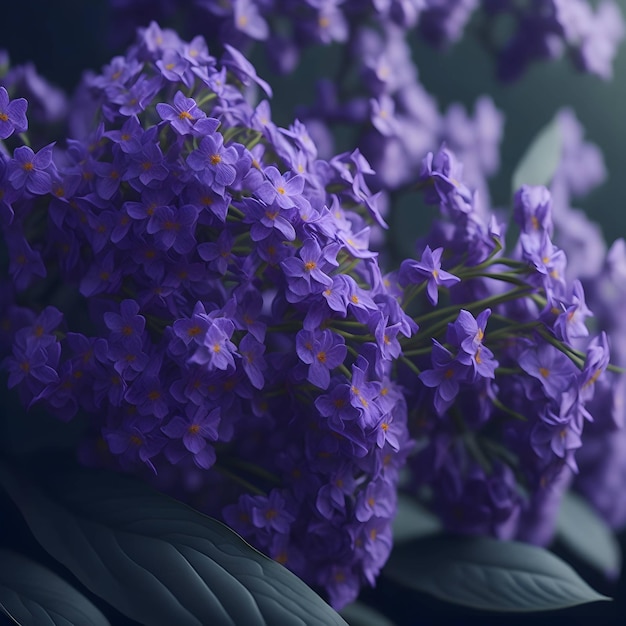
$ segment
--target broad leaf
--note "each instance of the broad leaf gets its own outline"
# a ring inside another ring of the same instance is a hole
[[[395,626],[392,622],[379,612],[365,604],[358,601],[347,606],[341,610],[341,614],[350,626]]]
[[[619,575],[621,567],[621,550],[618,542],[610,528],[582,497],[572,492],[567,492],[563,499],[557,522],[557,537],[578,557],[610,578],[615,578]]]
[[[21,626],[110,626],[109,621],[90,601],[58,575],[37,563],[21,555],[4,549],[0,549],[0,606],[8,616]]]
[[[38,485],[9,470],[0,472],[3,484],[19,508],[34,536],[51,555],[66,566],[87,587],[130,618],[149,626],[210,626],[345,625],[345,621],[313,591],[287,569],[256,551],[225,525],[149,488],[137,481],[118,474],[83,470],[51,473]]]
[[[517,191],[523,185],[539,186],[549,184],[554,176],[560,163],[562,151],[562,133],[556,116],[552,121],[539,132],[526,151],[514,172],[512,182],[513,192]]]
[[[413,498],[409,496],[401,494],[398,498],[398,504],[396,516],[393,523],[393,537],[394,545],[428,535],[434,534],[441,531],[442,527],[440,522],[437,517],[430,512]]]
[[[542,611],[563,608],[585,603],[610,599],[597,593],[584,582],[569,565],[545,549],[518,542],[508,542],[486,537],[474,538],[437,536],[401,545],[393,552],[384,572],[399,583],[422,592],[431,594],[442,600],[484,610],[515,612]]]

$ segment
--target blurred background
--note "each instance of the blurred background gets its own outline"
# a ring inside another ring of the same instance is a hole
[[[571,106],[587,131],[587,139],[600,146],[604,154],[609,176],[605,184],[577,204],[600,223],[609,243],[619,236],[626,235],[626,196],[622,172],[626,139],[626,45],[622,45],[614,66],[614,80],[605,82],[596,77],[577,73],[566,60],[532,64],[522,79],[512,84],[503,85],[496,81],[493,60],[474,38],[467,37],[447,51],[436,51],[424,44],[415,45],[415,58],[422,82],[428,91],[435,95],[442,110],[457,100],[472,109],[477,96],[488,92],[506,116],[501,169],[491,186],[494,203],[506,207],[510,198],[510,179],[515,166],[534,137],[560,107]],[[112,45],[111,18],[108,0],[32,0],[28,2],[4,2],[0,22],[0,48],[8,51],[13,63],[33,61],[41,74],[68,91],[73,89],[85,69],[99,69],[114,54],[123,50]],[[328,68],[333,56],[333,50],[316,49],[306,54],[296,76],[280,77],[269,71],[261,54],[258,59],[259,74],[270,79],[276,91],[272,107],[275,121],[284,125],[292,121],[297,105],[314,101],[314,79]],[[626,0],[618,1],[626,14]]]

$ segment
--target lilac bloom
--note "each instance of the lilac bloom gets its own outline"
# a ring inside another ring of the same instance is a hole
[[[433,250],[427,245],[419,262],[410,259],[406,259],[402,262],[399,273],[399,280],[401,285],[420,284],[427,280],[427,297],[432,305],[436,306],[438,302],[438,290],[439,286],[449,288],[459,282],[459,278],[441,269],[441,257],[443,253],[443,248],[437,248]]]
[[[209,371],[216,370],[227,370],[235,368],[234,355],[237,354],[237,348],[230,340],[235,328],[233,322],[229,319],[221,318],[212,319],[204,336],[204,340],[203,345],[199,346],[192,356],[189,360],[192,363],[197,363],[201,365],[207,365]]]
[[[252,523],[256,528],[270,530],[285,534],[289,532],[291,524],[295,519],[294,515],[289,511],[287,502],[279,489],[272,489],[268,496],[254,496],[250,497],[253,503],[252,512]]]
[[[268,368],[263,355],[266,346],[262,343],[250,333],[244,336],[239,345],[239,352],[242,358],[242,366],[252,385],[257,389],[261,390],[264,386],[264,378],[263,371]]]
[[[52,179],[49,170],[52,164],[52,152],[54,144],[49,144],[35,154],[31,148],[27,146],[21,146],[15,149],[14,158],[8,163],[8,180],[15,189],[19,189],[26,187],[27,190],[36,195],[42,195],[48,193],[51,188]]]
[[[352,276],[345,274],[340,274],[336,277],[345,285],[345,305],[347,309],[360,323],[367,324],[370,322],[371,315],[379,308],[367,290],[363,289]]]
[[[315,239],[307,239],[299,251],[299,255],[290,257],[280,263],[288,282],[288,291],[287,296],[288,300],[296,302],[301,300],[312,293],[319,293],[326,287],[331,286],[333,281],[325,272],[331,267],[338,265],[335,259],[336,247],[330,245],[322,249]]]
[[[167,416],[169,412],[169,408],[168,404],[169,396],[160,378],[161,358],[151,360],[144,370],[128,389],[124,395],[125,400],[136,407],[139,414],[145,418],[138,421],[139,424],[147,424],[155,419],[161,420]]]
[[[548,233],[544,230],[539,237],[525,233],[522,233],[519,238],[522,250],[522,258],[530,264],[534,269],[536,274],[531,277],[531,281],[534,285],[537,281],[547,289],[551,288],[555,284],[559,284],[564,285],[564,279],[566,263],[566,257],[564,252],[553,244]]]
[[[201,36],[196,36],[188,43],[184,43],[182,55],[193,65],[196,66],[211,66],[215,65],[215,58],[210,55],[205,39]]]
[[[27,100],[23,98],[17,98],[11,101],[5,86],[0,86],[0,139],[6,139],[15,132],[19,133],[24,132],[28,129],[28,121],[26,116],[26,112],[28,105]]]
[[[548,461],[552,455],[564,460],[575,473],[578,469],[572,452],[582,446],[581,433],[575,422],[567,416],[557,415],[548,409],[541,416],[540,420],[534,426],[530,436],[530,442],[533,449],[540,458]]]
[[[233,147],[224,148],[223,139],[221,133],[214,133],[203,138],[198,148],[189,154],[187,158],[187,163],[191,169],[195,171],[200,181],[210,186],[219,193],[223,193],[225,187],[232,184],[235,180],[237,175],[235,165],[238,159],[237,150]]]
[[[367,371],[369,367],[369,363],[363,356],[359,356],[356,361],[352,366],[352,378],[350,388],[350,404],[359,411],[361,423],[365,426],[375,426],[380,421],[380,410],[376,402],[381,386],[380,382],[372,382],[368,381]]]
[[[264,171],[265,176],[270,180],[259,186],[256,190],[258,197],[269,205],[274,203],[285,210],[299,205],[303,190],[305,181],[304,177],[299,175],[288,177],[283,176],[277,168],[273,166],[269,166]]]
[[[554,323],[554,328],[556,336],[563,341],[570,342],[574,339],[588,336],[589,332],[585,324],[585,319],[593,315],[592,311],[586,306],[584,290],[580,280],[575,280],[571,285],[567,295],[561,303],[562,312],[559,313]]]
[[[110,451],[114,454],[120,456],[127,462],[134,463],[137,459],[149,466],[156,475],[156,470],[151,460],[161,451],[165,443],[165,439],[160,432],[156,423],[151,426],[140,426],[135,422],[124,421],[119,428],[104,428],[102,433]]]
[[[60,344],[52,343],[46,346],[42,346],[35,342],[29,341],[24,346],[14,345],[13,350],[13,355],[3,362],[4,367],[9,371],[7,386],[11,389],[25,380],[40,383],[42,386],[59,382],[59,376],[57,370],[60,353]]]
[[[192,205],[184,205],[178,208],[167,206],[158,207],[150,219],[146,227],[146,232],[154,236],[157,244],[161,249],[168,250],[172,248],[180,254],[186,254],[196,247],[195,228],[198,215],[198,209]]]
[[[554,347],[548,344],[541,344],[540,346],[527,349],[521,353],[518,359],[519,366],[528,374],[540,381],[547,396],[555,400],[559,400],[562,394],[571,383],[572,378],[576,375],[576,367],[568,357]]]
[[[119,106],[119,113],[125,116],[130,116],[137,115],[144,111],[149,102],[151,101],[158,91],[161,84],[161,77],[148,78],[145,74],[141,74],[136,81],[131,87],[122,89],[111,97],[111,101]]]
[[[456,360],[465,365],[471,365],[474,372],[485,378],[495,378],[495,369],[498,365],[493,354],[483,343],[487,320],[491,313],[491,309],[484,309],[475,320],[469,311],[462,309],[459,313],[456,321],[448,326],[447,341],[460,349]]]
[[[581,391],[581,395],[585,402],[589,401],[593,396],[595,383],[601,378],[609,364],[610,358],[610,354],[607,335],[603,330],[599,336],[593,338],[587,348],[585,362],[583,370],[581,374],[581,381],[580,385]]]
[[[397,335],[401,330],[402,325],[399,321],[396,324],[388,325],[389,318],[381,313],[379,315],[373,314],[374,319],[378,318],[374,333],[379,351],[384,359],[392,361],[398,358],[402,352],[401,346],[397,339]]]
[[[359,413],[355,407],[351,405],[350,385],[341,383],[333,385],[329,393],[318,396],[315,402],[315,407],[323,417],[327,418],[330,427],[337,432],[343,432],[346,427],[345,423],[354,421],[359,417]]]
[[[256,242],[262,241],[277,231],[282,237],[288,241],[294,241],[296,238],[296,232],[292,223],[293,217],[293,211],[289,209],[282,209],[278,206],[269,206],[262,202],[254,198],[245,199],[242,207],[245,214],[244,221],[251,224],[250,235],[252,240]]]
[[[97,162],[94,167],[94,171],[96,175],[96,191],[99,197],[104,200],[110,200],[118,190],[122,179],[122,172],[126,167],[126,160],[124,157],[124,153],[120,151],[114,154],[113,162],[108,163]]]
[[[88,297],[101,293],[111,293],[117,290],[122,280],[122,273],[120,268],[116,266],[115,256],[112,251],[102,258],[95,261],[81,279],[79,285],[79,291],[83,296]]]
[[[138,120],[136,116],[131,116],[124,123],[120,130],[112,130],[104,133],[104,136],[110,139],[126,154],[132,154],[138,152],[142,147],[142,138],[145,132]]]
[[[47,306],[30,325],[22,327],[15,333],[14,340],[14,345],[25,346],[30,343],[32,347],[44,347],[57,342],[57,338],[54,333],[61,323],[64,317],[63,313],[53,306]]]
[[[397,502],[396,490],[392,488],[388,482],[382,479],[376,479],[367,484],[367,486],[359,492],[356,500],[355,511],[355,517],[361,522],[365,522],[374,517],[392,518],[395,514]]]
[[[322,389],[328,389],[330,382],[330,372],[344,362],[347,354],[344,338],[327,329],[317,333],[304,330],[299,331],[296,337],[296,351],[301,361],[309,366],[307,378],[312,384]]]
[[[157,60],[155,64],[161,72],[162,76],[171,82],[176,83],[182,82],[187,88],[192,88],[194,80],[194,74],[190,71],[191,65],[189,61],[177,50],[166,50],[161,58]]]
[[[547,188],[540,186],[535,187],[524,185],[515,193],[514,200],[514,211],[513,215],[515,222],[519,225],[523,232],[531,234],[535,232],[538,236],[544,231],[551,235],[553,231],[552,212],[552,201],[550,192]]]
[[[111,333],[108,339],[112,342],[123,341],[123,342],[142,343],[146,321],[144,316],[139,314],[140,308],[137,302],[131,299],[125,299],[120,304],[120,313],[110,312],[105,312],[103,316],[104,322]]]
[[[234,240],[232,234],[227,230],[223,230],[219,235],[216,241],[212,242],[204,242],[199,244],[196,249],[200,258],[209,263],[209,267],[221,275],[226,273],[229,264],[234,258],[232,251]]]
[[[162,181],[166,179],[169,173],[168,169],[164,163],[164,157],[153,133],[147,132],[142,138],[142,147],[140,151],[133,154],[127,168],[122,177],[123,180],[131,181],[138,178],[142,185],[147,186],[153,181]],[[157,127],[153,127],[155,131]]]
[[[206,118],[206,114],[197,105],[194,99],[186,97],[181,91],[177,91],[173,99],[173,105],[166,103],[157,103],[156,110],[160,117],[165,121],[169,121],[174,129],[181,135],[185,135],[190,133],[193,126],[197,120]],[[218,120],[211,118],[213,121],[211,125],[213,128],[207,132],[214,132],[220,124]]]
[[[5,232],[5,238],[9,254],[9,273],[17,290],[20,291],[26,289],[31,283],[35,276],[43,278],[48,274],[40,252],[32,249],[26,239],[19,235],[13,236],[7,236],[11,233]]]
[[[325,518],[331,520],[338,512],[343,513],[346,509],[346,505],[357,488],[357,483],[354,477],[354,467],[349,463],[344,462],[334,471],[332,477],[329,482],[321,486],[318,492],[315,505],[320,514]]]
[[[195,455],[205,448],[208,441],[217,441],[218,437],[218,429],[221,418],[221,409],[218,407],[209,411],[204,407],[194,407],[188,412],[185,417],[179,416],[174,417],[161,427],[162,432],[166,434],[170,439],[181,440],[186,450]]]
[[[420,181],[424,183],[432,182],[432,188],[426,187],[424,196],[427,203],[440,206],[444,213],[452,216],[471,213],[473,209],[473,196],[470,190],[461,182],[463,169],[453,153],[444,146],[436,154],[430,153],[423,160],[420,173]]]
[[[459,391],[461,383],[467,380],[467,367],[459,362],[454,355],[436,340],[432,339],[433,346],[431,356],[433,369],[422,371],[419,376],[420,381],[427,387],[435,388],[434,407],[438,414],[442,415],[451,406]]]

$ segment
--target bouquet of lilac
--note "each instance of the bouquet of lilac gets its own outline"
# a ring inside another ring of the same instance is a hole
[[[2,550],[0,610],[18,623],[265,624],[383,624],[396,615],[372,589],[378,582],[483,611],[547,611],[606,599],[550,548],[556,537],[570,555],[614,581],[620,574],[620,553],[613,532],[626,525],[623,321],[625,246],[620,238],[608,249],[597,227],[570,204],[604,180],[603,160],[571,110],[562,110],[533,143],[516,170],[511,208],[493,207],[487,179],[498,170],[504,118],[487,95],[477,101],[473,119],[457,104],[442,113],[419,81],[410,44],[415,37],[437,48],[451,45],[463,36],[478,36],[495,56],[499,79],[516,80],[532,61],[568,55],[578,69],[607,79],[625,27],[615,2],[537,1],[213,2],[199,1],[149,3],[155,22],[134,24],[132,15],[145,15],[145,2],[111,2],[116,41],[134,38],[100,70],[88,69],[71,96],[50,85],[31,65],[12,65],[4,52],[0,77],[0,359],[6,396],[0,478],[7,506],[30,532],[26,550]],[[284,127],[272,120],[273,88],[255,69],[255,42],[262,41],[276,72],[297,75],[300,56],[332,43],[341,59],[339,74],[318,81],[316,103],[303,103]],[[399,203],[409,201],[429,215],[408,259],[393,244]],[[37,558],[33,545],[44,547],[48,560]],[[515,26],[503,39],[502,20]]]

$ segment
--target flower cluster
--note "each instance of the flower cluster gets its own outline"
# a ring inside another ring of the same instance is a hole
[[[244,97],[247,85],[271,91],[237,49],[229,48],[219,64],[199,36],[189,43],[152,23],[123,57],[115,57],[100,75],[88,74],[72,105],[75,136],[65,147],[47,145],[36,151],[23,145],[1,157],[2,231],[8,252],[9,283],[2,286],[2,340],[8,353],[3,365],[26,405],[42,404],[63,420],[86,419],[88,432],[79,452],[83,462],[137,471],[159,486],[226,520],[249,541],[327,593],[335,607],[353,600],[364,581],[372,584],[390,551],[398,471],[410,449],[404,397],[389,376],[400,353],[399,338],[409,338],[417,329],[388,287],[368,242],[371,224],[384,225],[375,196],[364,181],[371,168],[358,150],[321,161],[303,123],[280,129],[271,120],[267,100],[253,108]],[[14,131],[24,131],[21,100],[8,101]]]
[[[551,539],[560,498],[577,471],[576,452],[581,447],[585,423],[593,420],[592,411],[596,385],[606,385],[609,353],[606,333],[590,337],[586,322],[592,315],[587,305],[581,280],[567,277],[567,261],[564,252],[553,242],[552,198],[547,188],[523,186],[515,195],[514,219],[520,233],[510,256],[502,256],[504,226],[489,212],[476,209],[476,195],[463,182],[461,167],[452,152],[444,148],[425,159],[420,180],[426,201],[439,207],[441,216],[418,247],[420,260],[404,260],[397,274],[398,285],[404,290],[404,306],[416,306],[420,332],[404,343],[404,356],[411,359],[410,375],[422,383],[408,402],[413,408],[409,420],[420,450],[411,463],[414,478],[411,488],[430,487],[431,505],[439,512],[448,528],[458,532],[487,534],[545,544]],[[437,305],[440,290],[447,294],[448,306]]]
[[[512,225],[492,209],[486,181],[498,168],[503,116],[487,96],[477,100],[473,114],[454,104],[443,114],[420,83],[407,37],[414,30],[435,46],[455,42],[479,7],[491,18],[511,17],[515,36],[499,48],[502,78],[517,76],[535,58],[553,57],[567,49],[581,69],[606,77],[624,28],[613,0],[603,0],[594,13],[586,0],[412,0],[269,2],[196,0],[180,4],[164,1],[157,4],[165,16],[181,8],[204,17],[226,50],[218,61],[200,35],[188,42],[152,21],[123,56],[115,56],[100,74],[88,73],[70,103],[26,66],[12,68],[0,57],[0,227],[6,252],[0,259],[7,280],[0,283],[0,344],[3,368],[25,406],[40,405],[63,421],[79,420],[85,429],[77,451],[81,462],[135,472],[162,489],[223,520],[258,548],[325,593],[336,608],[355,599],[362,584],[373,584],[390,551],[400,470],[408,462],[405,489],[428,503],[450,530],[544,543],[550,540],[562,494],[572,483],[616,526],[626,523],[626,498],[614,478],[625,476],[623,416],[624,376],[609,364],[609,338],[614,362],[626,366],[625,327],[619,313],[625,300],[626,243],[619,241],[608,251],[599,231],[570,203],[604,178],[602,158],[568,110],[558,114],[564,137],[562,162],[549,187],[523,186],[514,196]],[[281,71],[293,69],[304,45],[345,43],[340,82],[320,81],[317,101],[286,129],[271,121],[271,89],[237,47],[252,39],[269,42]],[[420,192],[439,214],[411,257],[386,274],[370,241],[385,227],[389,201],[402,192]],[[333,155],[332,126],[349,123],[359,147]],[[57,143],[48,129],[66,120],[71,138]],[[140,3],[116,0],[117,9],[134,10]]]

